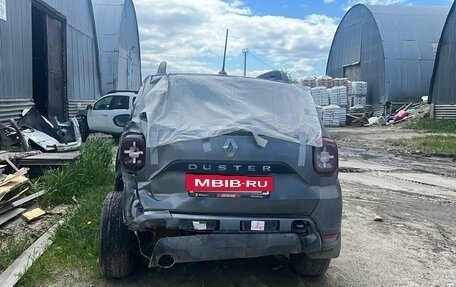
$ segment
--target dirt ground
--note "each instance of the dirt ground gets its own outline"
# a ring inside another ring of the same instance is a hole
[[[118,281],[109,281],[84,277],[83,270],[63,270],[57,282],[48,283],[52,286],[187,286],[250,286],[439,286],[456,287],[456,160],[449,158],[427,157],[404,154],[397,147],[391,148],[385,143],[386,139],[402,137],[409,138],[417,134],[395,127],[381,128],[345,128],[331,129],[330,133],[337,141],[340,151],[340,172],[339,176],[343,191],[344,203],[342,235],[342,249],[340,257],[333,260],[327,273],[323,278],[315,279],[302,277],[293,272],[285,257],[267,257],[255,259],[222,261],[191,264],[181,264],[166,270],[148,270],[144,268],[139,268],[130,279]],[[383,218],[383,222],[373,221],[375,214]]]

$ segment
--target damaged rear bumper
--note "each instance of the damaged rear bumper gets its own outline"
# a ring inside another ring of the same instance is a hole
[[[273,255],[280,255],[294,253],[300,253],[309,252],[311,248],[318,251],[321,247],[321,241],[315,234],[305,236],[294,233],[280,233],[276,234],[211,234],[161,238],[156,244],[152,256],[149,263],[150,268],[155,267],[168,268],[172,267],[175,263],[182,263],[212,260],[220,260],[240,258],[250,258]]]
[[[178,214],[167,211],[146,211],[140,216],[135,218],[128,226],[132,231],[146,231],[151,229],[176,230],[193,233],[194,235],[160,238],[155,245],[149,263],[149,267],[169,268],[176,263],[183,263],[213,260],[220,260],[240,258],[250,258],[274,255],[283,255],[297,253],[318,253],[327,248],[331,248],[335,246],[329,246],[323,241],[318,229],[312,219],[307,217],[292,217],[288,218],[278,217],[244,217],[213,215]],[[252,222],[264,222],[264,230],[260,231],[252,230]]]

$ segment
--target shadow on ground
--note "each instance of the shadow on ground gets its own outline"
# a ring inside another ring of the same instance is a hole
[[[152,286],[156,287],[181,286],[189,287],[198,286],[236,287],[247,286],[251,287],[262,286],[336,286],[328,281],[332,280],[326,275],[321,278],[311,278],[301,276],[294,272],[289,265],[287,257],[274,257],[270,256],[261,258],[249,259],[242,259],[218,261],[194,263],[182,264],[177,264],[169,269],[147,269],[145,265],[141,264],[130,278],[121,280],[114,280],[106,281],[100,286]]]

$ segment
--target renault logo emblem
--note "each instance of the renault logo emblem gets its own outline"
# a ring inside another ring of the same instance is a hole
[[[228,138],[225,143],[223,147],[224,150],[226,155],[230,158],[234,157],[235,154],[238,149],[238,147],[234,139],[232,138]]]

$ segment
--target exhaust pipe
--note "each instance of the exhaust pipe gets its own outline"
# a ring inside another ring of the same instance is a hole
[[[163,268],[165,269],[170,268],[174,265],[175,261],[173,257],[171,255],[167,254],[162,254],[158,259],[157,263],[158,267]]]

